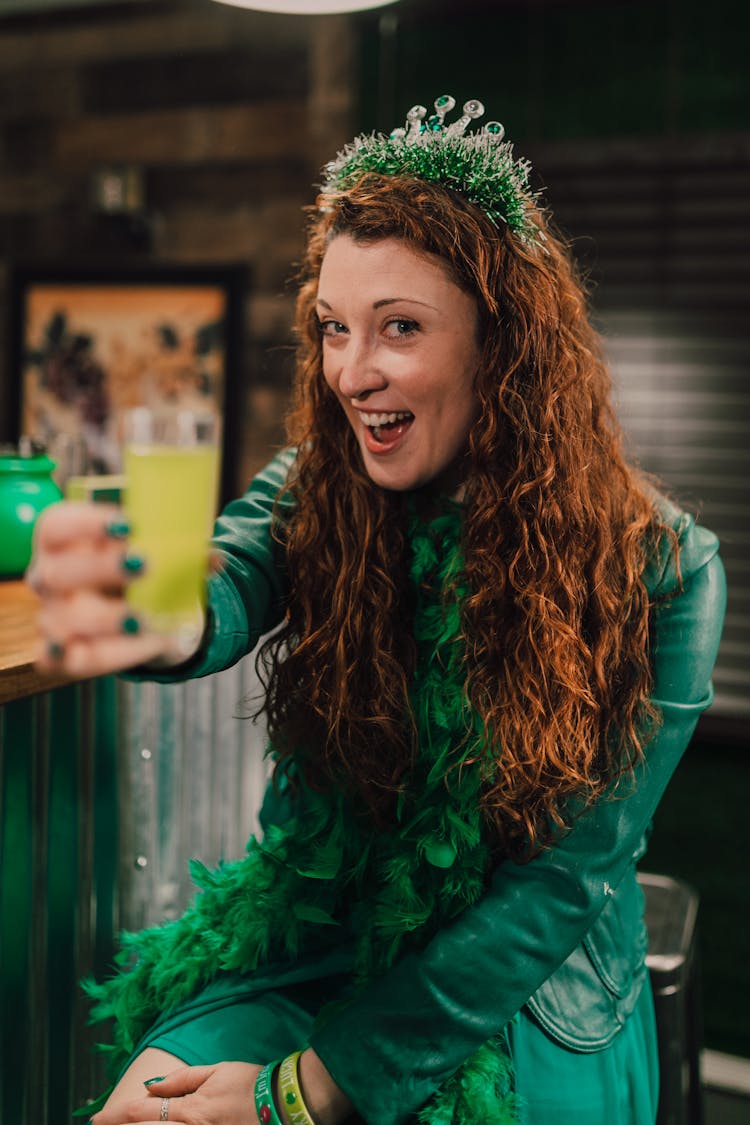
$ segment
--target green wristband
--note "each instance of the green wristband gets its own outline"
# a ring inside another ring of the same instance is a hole
[[[256,1080],[254,1090],[254,1096],[256,1112],[261,1125],[282,1125],[274,1103],[272,1087],[272,1081],[275,1070],[280,1062],[276,1061],[263,1067]]]

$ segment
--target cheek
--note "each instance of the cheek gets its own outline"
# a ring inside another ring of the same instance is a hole
[[[475,369],[457,365],[451,369],[451,374],[445,381],[443,385],[443,393],[440,397],[442,402],[442,408],[447,416],[457,428],[471,425],[478,413],[480,408],[479,399],[475,389]],[[458,369],[461,373],[460,377],[456,378],[454,373]]]
[[[331,390],[336,390],[336,381],[334,378],[334,366],[330,354],[324,348],[321,361],[323,376],[325,382]]]
[[[456,418],[453,428],[453,445],[455,450],[463,449],[468,443],[470,433],[475,419],[475,415],[466,413]]]
[[[463,390],[459,393],[454,393],[452,400],[447,403],[447,409],[445,419],[445,433],[454,453],[465,447],[468,443],[470,433],[480,414],[480,403],[473,390]]]

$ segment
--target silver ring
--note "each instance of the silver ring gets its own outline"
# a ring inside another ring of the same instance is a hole
[[[160,1113],[159,1121],[163,1122],[168,1121],[169,1107],[169,1098],[163,1098],[161,1102]]]

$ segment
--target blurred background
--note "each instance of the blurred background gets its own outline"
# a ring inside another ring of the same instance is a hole
[[[590,279],[592,311],[611,357],[617,398],[632,455],[720,537],[729,581],[729,610],[716,676],[716,702],[704,719],[657,816],[647,867],[687,879],[701,895],[700,947],[706,1044],[713,1050],[750,1060],[750,885],[745,811],[750,790],[750,78],[747,62],[748,10],[740,0],[407,0],[352,15],[274,15],[203,0],[0,0],[0,443],[18,440],[24,346],[20,331],[22,279],[52,271],[126,277],[167,270],[174,278],[197,268],[232,272],[234,309],[226,389],[228,490],[238,491],[283,442],[283,416],[290,388],[294,266],[303,246],[304,206],[312,202],[320,168],[357,130],[391,130],[414,102],[429,106],[441,93],[480,98],[534,168],[533,176]],[[113,929],[122,919],[122,887],[133,887],[133,862],[122,875],[122,826],[98,866],[100,928],[90,957],[107,962]],[[5,728],[4,866],[13,862],[11,725]],[[98,801],[117,801],[110,741],[102,736],[96,748]],[[11,915],[27,899],[4,878],[6,953]],[[0,1015],[4,1051],[19,1051],[15,1023]],[[234,839],[215,845],[226,853],[248,835],[244,822]],[[38,846],[19,822],[14,829],[29,849]],[[71,928],[68,939],[81,964],[80,935]],[[20,740],[32,711],[12,721]],[[145,742],[130,724],[135,755]],[[102,714],[115,705],[113,698],[96,700]],[[21,791],[33,806],[33,777]],[[60,1010],[76,1007],[67,989]],[[29,951],[14,949],[25,967]]]

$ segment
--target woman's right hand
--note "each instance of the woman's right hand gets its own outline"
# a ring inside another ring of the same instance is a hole
[[[145,631],[126,603],[126,586],[142,572],[144,563],[127,552],[128,529],[123,510],[108,505],[61,501],[44,510],[35,525],[33,555],[25,579],[41,600],[38,622],[41,639],[35,661],[40,672],[65,673],[77,678],[87,678],[119,671],[136,665],[154,662],[178,664],[187,657],[170,652],[169,640]]]

